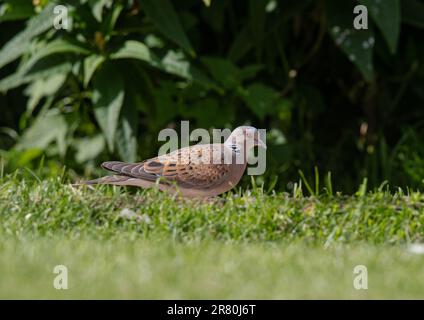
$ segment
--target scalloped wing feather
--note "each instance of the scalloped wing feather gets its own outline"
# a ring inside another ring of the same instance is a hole
[[[230,173],[230,164],[223,163],[226,151],[231,157],[230,151],[226,150],[222,144],[214,144],[212,145],[198,145],[181,149],[165,155],[146,160],[140,163],[108,162],[103,163],[102,167],[106,169],[125,176],[150,181],[155,181],[160,178],[160,183],[175,183],[181,187],[201,189],[208,189],[218,185],[226,181]]]

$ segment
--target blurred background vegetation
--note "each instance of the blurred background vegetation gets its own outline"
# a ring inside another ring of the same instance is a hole
[[[156,155],[159,144],[157,134],[165,127],[178,128],[181,120],[190,120],[191,129],[234,127],[245,124],[268,129],[267,172],[260,180],[272,185],[281,190],[288,190],[299,177],[299,168],[310,177],[316,165],[321,174],[331,170],[335,189],[351,193],[365,176],[374,187],[386,180],[393,186],[421,188],[424,177],[424,2],[419,0],[245,0],[188,0],[182,1],[160,0],[79,0],[72,1],[11,0],[0,2],[0,153],[2,170],[9,173],[19,167],[38,168],[44,172],[59,172],[65,164],[76,175],[97,175],[97,165],[105,159],[139,160]],[[70,30],[57,30],[52,27],[53,9],[58,3],[69,7]],[[353,30],[354,5],[365,4],[369,11],[369,30]]]

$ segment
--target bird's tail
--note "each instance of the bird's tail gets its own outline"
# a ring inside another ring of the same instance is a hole
[[[124,184],[131,178],[127,176],[117,175],[109,175],[111,176],[106,176],[96,179],[84,181],[76,182],[78,183],[73,184],[73,186],[89,185],[104,184],[115,184],[119,185]]]

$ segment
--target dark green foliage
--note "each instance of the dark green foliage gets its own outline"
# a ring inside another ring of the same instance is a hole
[[[314,165],[322,172],[332,171],[335,192],[341,189],[351,193],[366,175],[369,185],[373,187],[388,179],[391,185],[421,187],[424,179],[424,129],[422,125],[424,94],[424,52],[423,31],[424,3],[418,0],[357,1],[267,0],[233,1],[216,0],[208,1],[133,0],[65,1],[72,19],[69,31],[52,29],[54,1],[13,1],[0,4],[0,92],[0,150],[7,172],[21,166],[36,166],[43,158],[46,170],[57,170],[57,164],[65,164],[79,173],[89,174],[100,161],[111,158],[131,161],[157,155],[157,133],[165,127],[179,127],[180,120],[191,120],[191,127],[218,128],[248,124],[268,129],[267,172],[259,179],[282,190],[289,189],[298,178],[299,168],[306,177],[314,177]],[[369,30],[353,30],[353,7],[364,3],[369,9]],[[327,177],[320,184],[327,185]]]

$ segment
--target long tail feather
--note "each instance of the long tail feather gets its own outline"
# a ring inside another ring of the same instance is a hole
[[[127,176],[116,175],[112,175],[110,176],[106,176],[96,179],[78,182],[74,185],[86,185],[105,184],[120,184],[124,183],[131,178]]]
[[[115,172],[120,172],[122,167],[123,167],[126,165],[128,165],[128,163],[117,161],[106,161],[108,162],[103,162],[101,165],[101,167],[107,170]]]

